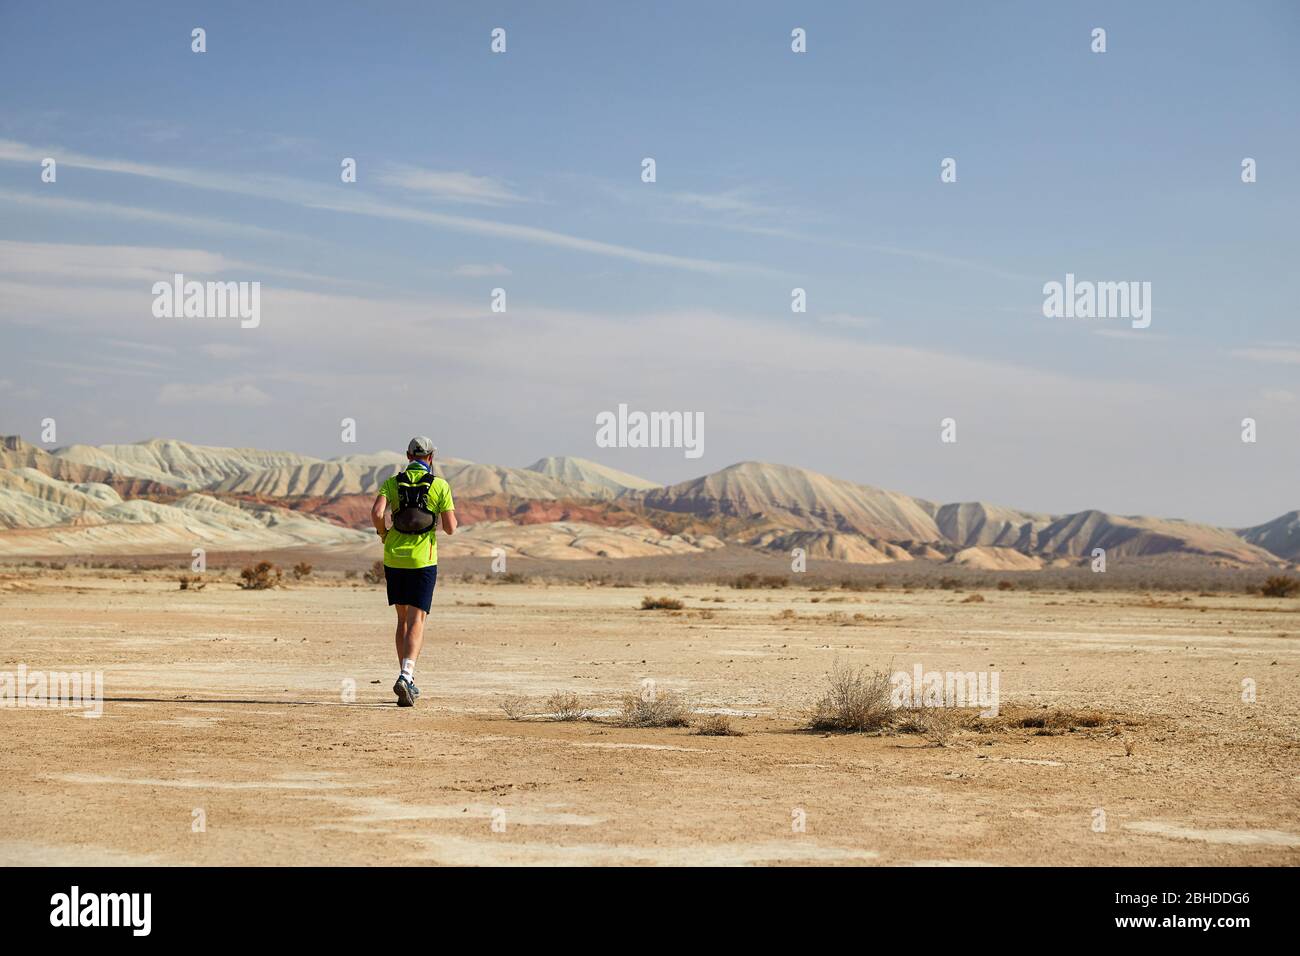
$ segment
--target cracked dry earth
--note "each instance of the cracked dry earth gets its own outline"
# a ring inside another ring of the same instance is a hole
[[[746,591],[700,584],[643,588],[440,583],[417,679],[424,696],[413,711],[394,706],[391,614],[379,589],[334,579],[275,591],[242,592],[227,580],[184,592],[168,574],[11,569],[0,575],[0,669],[103,671],[103,716],[27,707],[0,708],[0,864],[327,864],[1295,865],[1300,862],[1300,602],[1236,595],[988,591],[980,604],[948,591]],[[918,735],[824,735],[799,729],[835,660],[882,668],[998,672],[1003,716],[959,731],[942,747]],[[688,695],[697,711],[724,711],[743,736],[704,737],[687,728],[633,729],[615,726],[619,700],[647,678]],[[552,691],[573,692],[597,716],[587,721],[509,720],[498,705],[506,696],[530,696],[536,715]],[[1007,717],[1058,712],[1104,714],[1101,723],[1046,733]],[[638,610],[645,593],[679,597],[683,612]],[[1256,702],[1241,699],[1244,679],[1255,682]]]

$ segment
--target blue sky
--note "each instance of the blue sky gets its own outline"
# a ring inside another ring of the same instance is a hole
[[[948,4],[384,4],[382,16],[353,4],[87,4],[0,5],[0,428],[36,441],[42,417],[59,422],[58,444],[177,437],[203,443],[277,447],[326,456],[400,446],[409,432],[430,432],[445,455],[515,465],[552,453],[590,457],[662,481],[679,480],[747,458],[787,462],[941,501],[981,499],[1053,513],[1092,507],[1249,525],[1300,505],[1300,335],[1294,286],[1300,199],[1300,8],[1288,3]],[[176,270],[192,278],[263,282],[263,325],[153,318],[151,284]],[[1153,322],[1143,331],[1122,320],[1044,319],[1042,285],[1070,272],[1084,279],[1152,282]],[[597,449],[593,416],[618,405],[705,413],[704,459],[665,449]],[[340,418],[359,420],[357,446],[339,443]],[[939,444],[939,419],[957,418],[957,445]],[[808,314],[790,313],[790,289],[808,290]],[[358,183],[340,183],[341,158],[357,158]],[[1260,422],[1257,445],[1239,441],[1245,416]],[[39,181],[43,156],[60,162],[56,184]],[[957,159],[958,182],[939,183],[942,158]],[[1244,156],[1258,160],[1259,182],[1239,181]],[[808,53],[789,51],[794,26],[808,30]],[[493,27],[507,29],[507,53],[488,51]],[[192,27],[206,28],[208,53],[190,52]],[[507,289],[507,314],[489,312],[489,293]],[[1107,29],[1107,53],[1089,51],[1092,28]],[[639,181],[644,156],[656,158],[658,182]]]

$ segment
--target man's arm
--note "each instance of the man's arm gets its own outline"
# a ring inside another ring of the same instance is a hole
[[[437,509],[440,514],[442,530],[446,535],[453,535],[458,525],[454,512],[454,504],[450,487],[444,480],[441,484],[441,492],[439,497]]]
[[[387,499],[385,495],[379,494],[373,503],[371,512],[372,522],[378,535],[383,538],[387,531],[385,519],[385,515],[387,504]]]

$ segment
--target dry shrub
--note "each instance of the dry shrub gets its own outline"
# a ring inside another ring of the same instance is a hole
[[[551,720],[567,722],[584,720],[588,718],[588,711],[581,704],[577,695],[572,693],[555,692],[545,701],[545,708],[548,715]]]
[[[935,747],[947,747],[955,733],[963,727],[965,720],[964,715],[956,709],[945,707],[923,708],[922,726],[921,734]]]
[[[959,603],[983,603],[985,599],[982,594],[975,593],[967,596]]]
[[[997,583],[998,590],[1005,591],[1014,590],[1016,586],[1011,580],[1002,580]]]
[[[684,607],[682,601],[665,596],[655,598],[648,596],[642,598],[641,610],[680,610]]]
[[[704,715],[696,721],[696,734],[706,736],[744,736],[742,732],[732,727],[728,716],[720,714]]]
[[[797,613],[792,609],[787,608],[773,615],[773,620],[782,621],[797,620]]]
[[[1284,598],[1300,593],[1300,580],[1283,575],[1275,575],[1269,577],[1261,587],[1260,592],[1263,596]]]
[[[292,568],[293,577],[297,580],[302,580],[308,578],[312,574],[313,566],[305,562],[300,562]]]
[[[367,584],[376,585],[385,580],[384,566],[382,560],[375,560],[370,569],[364,573],[363,577]]]
[[[787,587],[789,583],[788,579],[779,575],[769,575],[761,576],[753,572],[748,572],[731,581],[731,587],[738,589],[778,589]]]
[[[531,712],[529,697],[519,695],[513,695],[505,698],[500,702],[500,707],[510,720],[517,721],[525,719]]]
[[[688,726],[690,722],[690,709],[683,695],[670,692],[657,692],[647,695],[637,693],[625,695],[622,700],[622,711],[618,721],[621,726],[642,728],[651,727],[679,727]]]
[[[886,671],[876,671],[865,667],[855,668],[837,661],[828,676],[828,688],[816,703],[808,725],[809,729],[818,731],[863,732],[880,731],[888,725],[894,715],[891,693],[890,674]]]
[[[901,708],[896,714],[891,725],[894,732],[901,734],[923,734],[927,728],[924,708]]]
[[[948,745],[955,734],[968,726],[972,718],[969,713],[958,708],[942,707],[916,707],[897,710],[891,727],[894,732],[904,734],[914,734],[924,737],[937,747],[944,747]]]
[[[1073,711],[1058,709],[1044,710],[1030,715],[1005,717],[1003,725],[1011,728],[1032,729],[1038,732],[1035,736],[1052,736],[1084,729],[1093,729],[1117,726],[1132,723],[1116,715],[1094,710]],[[995,719],[996,723],[1003,724],[1002,720]]]
[[[178,577],[179,585],[179,590],[202,590],[206,585],[206,581],[199,575],[190,576],[186,575],[182,575]]]
[[[261,561],[256,565],[242,569],[238,584],[241,589],[250,590],[260,590],[278,587],[282,582],[283,575],[279,568],[268,561]]]

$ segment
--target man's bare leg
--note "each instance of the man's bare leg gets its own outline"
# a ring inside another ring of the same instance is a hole
[[[412,706],[419,692],[414,683],[414,666],[422,648],[424,624],[428,612],[411,605],[398,605],[398,625],[396,635],[396,648],[401,672],[394,688],[400,706]]]
[[[407,613],[409,605],[395,605],[397,616],[397,621],[395,639],[396,651],[400,669],[404,655],[405,643],[405,634],[407,623]]]
[[[408,634],[411,620],[417,611],[413,606],[396,604],[398,620],[395,637],[395,647],[399,663],[400,673],[393,689],[398,698],[399,706],[412,707],[419,690],[415,688],[413,677],[414,659],[410,654]]]
[[[422,648],[427,612],[418,607],[406,606],[406,630],[405,657],[413,662],[418,660]]]

